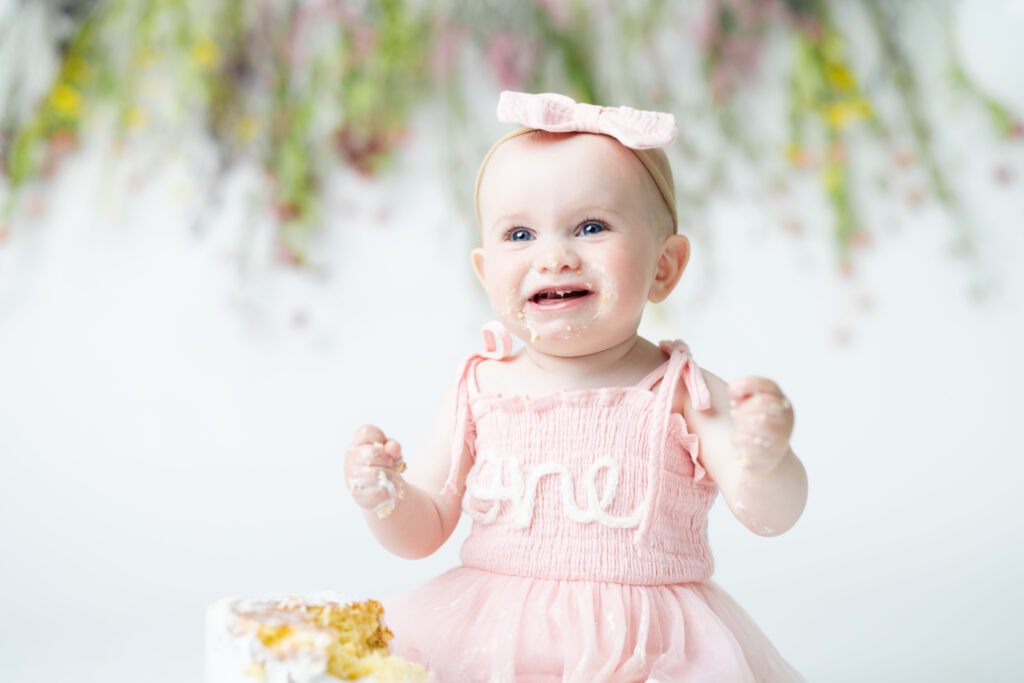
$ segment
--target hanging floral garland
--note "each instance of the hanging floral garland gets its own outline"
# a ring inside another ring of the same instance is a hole
[[[971,239],[967,216],[947,169],[932,151],[936,134],[901,25],[927,3],[839,2],[835,0],[709,0],[695,5],[654,0],[626,3],[549,0],[515,3],[463,0],[435,6],[401,0],[82,0],[52,3],[48,15],[63,17],[68,30],[51,32],[59,67],[48,90],[28,113],[6,110],[0,123],[0,159],[6,172],[0,231],[9,230],[24,186],[47,176],[98,119],[113,117],[118,136],[176,135],[200,122],[217,146],[222,170],[244,159],[257,159],[268,172],[280,242],[290,261],[301,264],[310,257],[325,173],[341,163],[368,175],[380,174],[403,142],[413,108],[426,99],[446,91],[459,110],[472,88],[462,71],[467,63],[485,64],[501,88],[566,92],[581,101],[621,103],[672,110],[686,122],[678,153],[706,160],[710,179],[679,190],[683,206],[696,206],[714,196],[725,158],[736,158],[765,173],[779,161],[795,173],[814,173],[832,211],[832,234],[839,264],[850,264],[852,248],[867,237],[864,207],[879,196],[857,173],[859,156],[899,138],[927,178],[931,196],[952,215],[961,243]],[[782,96],[787,142],[775,149],[749,138],[742,123],[753,114],[743,96],[766,83]],[[1013,142],[1024,137],[1020,118],[972,83],[958,63],[953,40],[939,38],[957,89],[991,118],[994,135]],[[675,65],[680,49],[693,52],[704,81],[693,98],[695,77]],[[869,54],[884,63],[883,77],[865,77],[853,54]],[[758,73],[769,54],[782,54],[782,77]],[[713,121],[711,143],[687,135],[702,119]],[[845,30],[838,13],[857,13],[867,30]]]

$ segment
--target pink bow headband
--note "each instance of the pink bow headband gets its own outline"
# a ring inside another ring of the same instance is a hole
[[[638,110],[628,107],[606,107],[576,102],[567,96],[551,93],[538,94],[504,91],[500,95],[497,112],[498,121],[519,123],[528,127],[554,132],[574,132],[604,134],[615,138],[626,147],[636,150],[665,147],[675,141],[677,130],[675,120],[671,114]]]
[[[603,134],[614,138],[634,153],[644,166],[654,181],[671,215],[674,232],[678,226],[673,178],[667,158],[660,148],[670,145],[676,139],[677,129],[674,117],[666,113],[638,110],[628,107],[605,107],[577,102],[566,96],[552,93],[534,94],[505,91],[500,96],[497,111],[498,121],[519,123],[524,126],[504,136],[494,144],[482,162],[477,178],[475,195],[477,220],[480,224],[479,201],[479,189],[484,170],[495,150],[509,139],[538,130],[560,133],[582,133]]]

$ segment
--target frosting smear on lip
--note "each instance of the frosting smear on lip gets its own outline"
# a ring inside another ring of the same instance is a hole
[[[591,295],[590,290],[580,289],[559,289],[555,290],[546,290],[534,295],[529,301],[537,310],[559,310],[571,307],[581,302],[581,300]]]
[[[506,297],[505,322],[510,329],[519,329],[526,333],[525,337],[534,343],[542,339],[558,339],[565,340],[576,337],[606,316],[615,300],[615,282],[600,264],[595,264],[586,270],[576,270],[577,279],[553,284],[533,281],[518,291],[510,291]]]

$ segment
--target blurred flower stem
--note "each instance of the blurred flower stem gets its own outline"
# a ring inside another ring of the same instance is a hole
[[[340,220],[322,209],[329,184],[341,168],[369,177],[385,171],[405,142],[417,106],[446,96],[451,114],[449,149],[465,148],[461,164],[475,169],[470,141],[490,124],[475,119],[482,77],[500,89],[566,92],[578,101],[666,109],[679,116],[681,137],[673,152],[685,154],[688,174],[680,173],[679,197],[694,209],[729,191],[736,160],[773,188],[785,187],[778,165],[815,174],[819,196],[827,202],[832,220],[824,230],[844,269],[853,261],[853,247],[866,241],[868,207],[885,196],[864,176],[873,152],[889,152],[893,140],[906,137],[935,197],[957,225],[961,246],[970,246],[969,218],[939,152],[946,131],[929,123],[930,93],[922,92],[922,69],[909,59],[905,29],[910,10],[927,11],[934,5],[917,1],[842,3],[838,0],[704,0],[699,4],[644,0],[633,3],[589,3],[578,0],[450,0],[439,7],[408,0],[128,0],[72,0],[70,39],[51,39],[60,68],[31,113],[6,107],[0,129],[0,155],[7,175],[1,220],[12,221],[21,189],[32,180],[44,181],[97,121],[114,119],[118,141],[145,141],[161,150],[174,149],[199,130],[217,151],[217,179],[238,162],[256,164],[266,172],[266,211],[278,227],[276,243],[288,263],[306,264],[315,253],[317,229]],[[946,18],[945,54],[951,61],[952,85],[981,104],[1002,139],[1024,137],[1020,117],[978,89],[959,65]],[[853,69],[861,53],[880,58],[884,78],[869,78]],[[790,59],[758,74],[767,47],[781,46]],[[781,96],[781,112],[764,105],[779,100],[751,86],[764,83]],[[866,31],[844,21],[853,11],[866,18]],[[62,13],[66,4],[47,4],[44,12]],[[895,116],[880,104],[896,103]]]
[[[802,4],[800,11],[811,14],[796,15],[798,30],[794,37],[795,63],[790,77],[789,120],[790,141],[786,152],[790,162],[799,169],[820,165],[823,186],[833,213],[835,242],[841,266],[848,268],[853,237],[860,228],[850,171],[849,130],[855,124],[874,120],[874,108],[861,88],[845,55],[845,41],[834,26],[826,5],[818,0]],[[808,121],[814,121],[823,133],[823,150],[810,147]]]

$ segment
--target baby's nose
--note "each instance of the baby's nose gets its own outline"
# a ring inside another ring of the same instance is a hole
[[[580,264],[580,260],[577,254],[573,251],[561,245],[553,245],[551,248],[539,253],[535,261],[535,267],[538,272],[559,272],[578,269]]]

